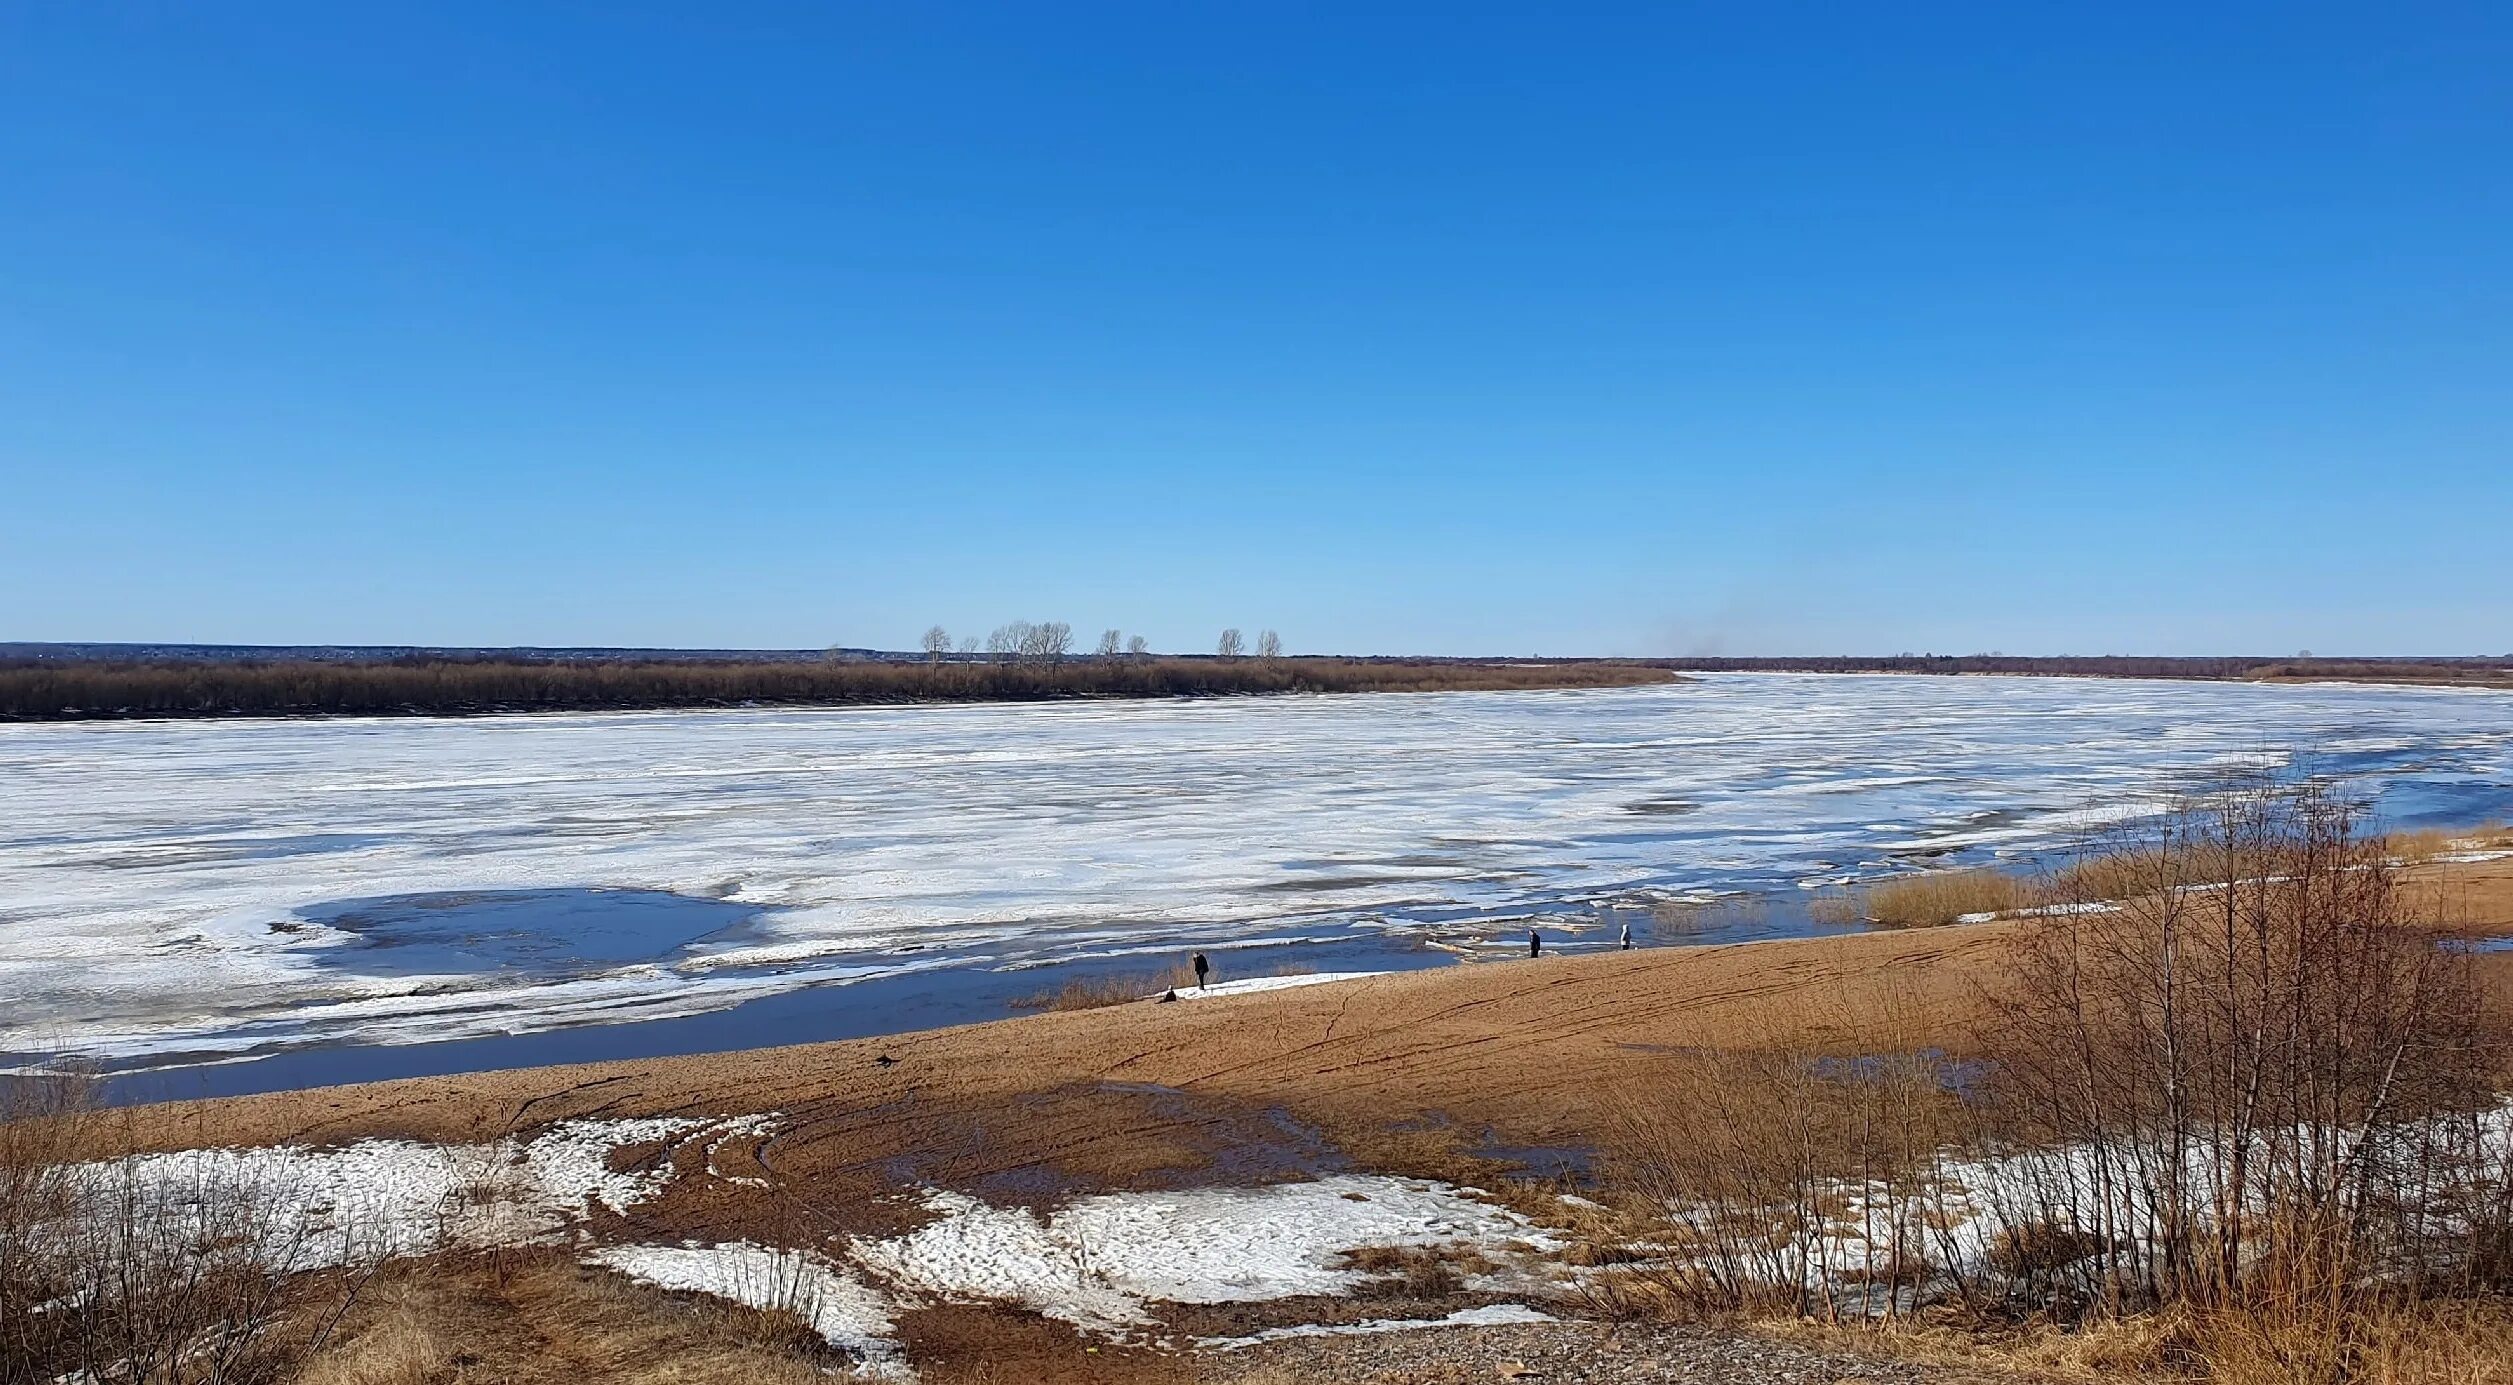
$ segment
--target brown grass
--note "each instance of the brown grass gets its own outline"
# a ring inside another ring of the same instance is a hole
[[[1391,1287],[1408,1297],[1427,1300],[1441,1299],[1459,1291],[1466,1276],[1490,1271],[1492,1262],[1471,1247],[1447,1246],[1365,1246],[1343,1253],[1344,1265],[1362,1273],[1391,1281]]]
[[[1875,1352],[1914,1363],[2017,1375],[2029,1380],[2087,1383],[2132,1379],[2212,1382],[2216,1385],[2299,1385],[2336,1380],[2352,1385],[2513,1385],[2513,1304],[2450,1302],[2408,1306],[2367,1306],[2346,1318],[2337,1336],[2260,1315],[2171,1311],[2068,1328],[2041,1321],[2013,1327],[1956,1321],[1851,1327],[1803,1320],[1754,1324],[1759,1333],[1819,1350]]]
[[[701,1295],[666,1293],[607,1271],[580,1266],[561,1248],[512,1250],[507,1263],[493,1267],[476,1255],[446,1255],[392,1265],[334,1343],[307,1358],[293,1385],[412,1385],[449,1380],[497,1382],[507,1385],[578,1385],[589,1380],[637,1385],[818,1385],[854,1377],[850,1365],[791,1314],[750,1308]]]
[[[2384,838],[2385,848],[2395,862],[2407,865],[2427,864],[2457,852],[2498,848],[2513,844],[2513,830],[2500,822],[2463,829],[2418,828],[2395,831]]]
[[[1041,990],[1015,999],[1010,1005],[1017,1010],[1057,1012],[1091,1010],[1157,999],[1167,992],[1193,990],[1198,982],[1190,964],[1180,963],[1162,972],[1084,976],[1068,979],[1053,990]],[[1318,968],[1308,963],[1288,963],[1258,974],[1269,977],[1315,975]],[[1210,979],[1218,984],[1224,977],[1217,967]]]
[[[1887,880],[1866,888],[1861,897],[1861,910],[1870,921],[1886,927],[1929,927],[1947,925],[1966,915],[1999,913],[2029,906],[2033,898],[2032,886],[2023,878],[1991,867],[1927,872]]]
[[[414,1303],[406,1299],[394,1303],[336,1349],[317,1354],[295,1377],[297,1385],[427,1385],[448,1375],[457,1352],[445,1332]]]
[[[1191,968],[1181,963],[1163,972],[1090,975],[1069,978],[1054,989],[1030,993],[1011,1002],[1014,1009],[1054,1012],[1067,1012],[1097,1009],[1155,999],[1170,990],[1192,988],[1196,981]]]

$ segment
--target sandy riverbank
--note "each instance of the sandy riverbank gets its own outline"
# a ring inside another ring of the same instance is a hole
[[[782,1111],[784,1133],[762,1153],[777,1174],[871,1192],[913,1177],[957,1187],[1015,1175],[1041,1187],[1128,1186],[1193,1176],[1229,1150],[1293,1165],[1313,1156],[1286,1144],[1287,1123],[1309,1128],[1355,1162],[1401,1168],[1469,1146],[1562,1147],[1593,1141],[1605,1106],[1690,1050],[1807,1042],[1845,1054],[1916,1042],[1961,1052],[1980,1020],[1980,991],[2021,923],[1997,922],[1923,930],[1601,954],[1378,976],[1172,1005],[1144,1003],[851,1041],[381,1083],[147,1108],[140,1118],[158,1144],[332,1141],[380,1135],[467,1140],[571,1117]],[[2417,867],[2410,879],[2442,891],[2452,921],[2474,933],[2513,934],[2513,860]],[[2513,952],[2479,958],[2491,981],[2513,991]]]
[[[1578,1175],[1626,1098],[1680,1078],[1704,1051],[1788,1044],[1848,1055],[1925,1045],[1960,1053],[1995,1017],[1981,999],[2028,920],[1921,930],[1554,958],[1251,990],[1180,1005],[1151,1001],[866,1040],[344,1087],[135,1109],[136,1134],[157,1146],[300,1145],[275,1159],[317,1220],[355,1202],[403,1214],[379,1224],[414,1247],[474,1244],[480,1218],[572,1231],[498,1258],[402,1259],[380,1284],[376,1314],[410,1313],[512,1379],[663,1378],[704,1354],[726,1299],[754,1302],[780,1265],[815,1265],[832,1290],[802,1315],[869,1368],[946,1383],[1049,1379],[1155,1385],[1436,1360],[1479,1377],[1521,1357],[1556,1361],[1572,1380],[1662,1379],[1660,1355],[1748,1385],[1793,1378],[1976,1380],[1998,1376],[1834,1358],[1788,1362],[1736,1333],[1654,1340],[1623,1374],[1613,1325],[1578,1310],[1582,1200],[1550,1175]],[[2411,883],[2440,892],[2443,918],[2468,936],[2513,936],[2513,859],[2416,867]],[[1363,1247],[1392,1265],[1448,1254],[1488,1268],[1425,1295],[1358,1268]],[[2475,951],[2489,986],[2513,994],[2513,952]],[[620,1277],[704,1294],[665,1299]],[[672,1322],[690,1343],[648,1340]]]

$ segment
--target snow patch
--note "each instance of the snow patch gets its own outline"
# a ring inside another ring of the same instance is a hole
[[[376,1138],[330,1148],[287,1146],[187,1150],[77,1166],[73,1183],[103,1197],[135,1196],[164,1214],[215,1228],[242,1211],[256,1224],[261,1259],[295,1271],[425,1253],[450,1246],[489,1246],[551,1239],[599,1208],[623,1214],[661,1194],[673,1175],[668,1159],[657,1158],[650,1167],[620,1171],[609,1167],[615,1150],[643,1145],[703,1143],[711,1163],[715,1143],[737,1135],[760,1135],[774,1129],[779,1118],[772,1113],[714,1120],[686,1117],[560,1121],[530,1136],[462,1146]]]
[[[868,1373],[893,1380],[913,1380],[896,1340],[891,1302],[852,1271],[807,1252],[738,1242],[712,1245],[614,1245],[589,1250],[584,1259],[664,1290],[701,1293],[759,1309],[787,1312],[801,1319],[829,1344],[854,1356]]]
[[[1384,970],[1350,972],[1311,973],[1253,978],[1218,983],[1205,987],[1178,987],[1172,993],[1181,1001],[1214,998],[1270,991],[1392,974]]]
[[[996,1208],[961,1194],[934,1190],[924,1197],[937,1220],[904,1236],[856,1242],[852,1253],[867,1269],[901,1289],[946,1298],[1007,1301],[1109,1336],[1147,1322],[1147,1302],[1212,1304],[1348,1292],[1370,1276],[1339,1263],[1344,1252],[1367,1246],[1456,1246],[1502,1257],[1559,1248],[1560,1243],[1518,1214],[1477,1202],[1448,1185],[1373,1175],[1341,1175],[1309,1183],[1090,1196],[1041,1217],[1023,1208]]]

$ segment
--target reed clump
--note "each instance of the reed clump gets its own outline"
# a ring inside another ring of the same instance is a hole
[[[1158,997],[1169,991],[1194,988],[1195,978],[1190,967],[1182,964],[1157,972],[1082,975],[1066,978],[1060,985],[1023,996],[1012,1002],[1014,1009],[1053,1012],[1063,1012],[1099,1009]]]
[[[1870,922],[1889,927],[1933,927],[1952,923],[1968,915],[1996,914],[2027,907],[2036,897],[2030,881],[2002,870],[1986,867],[1930,871],[1885,880],[1863,890],[1858,906]]]

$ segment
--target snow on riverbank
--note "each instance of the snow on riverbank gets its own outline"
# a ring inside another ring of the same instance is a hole
[[[1297,974],[1253,978],[1217,983],[1204,987],[1180,987],[1171,992],[1181,1001],[1228,997],[1392,974],[1385,971],[1359,971]]]
[[[722,1119],[666,1118],[563,1121],[528,1135],[468,1146],[379,1139],[326,1148],[284,1146],[177,1151],[77,1166],[68,1171],[73,1185],[92,1197],[130,1200],[150,1213],[218,1228],[241,1214],[250,1218],[264,1261],[296,1271],[430,1252],[450,1247],[514,1244],[550,1239],[574,1226],[595,1206],[622,1215],[660,1195],[674,1174],[664,1158],[625,1170],[612,1167],[618,1151],[639,1146],[702,1146],[709,1165],[722,1141],[768,1133],[778,1117],[765,1114]]]
[[[1307,1183],[1084,1197],[1043,1217],[1025,1209],[993,1207],[960,1194],[933,1190],[924,1198],[936,1221],[899,1237],[857,1243],[852,1253],[875,1274],[899,1287],[953,1299],[1010,1301],[1082,1327],[1112,1334],[1151,1321],[1147,1304],[1248,1302],[1351,1292],[1370,1276],[1343,1263],[1344,1253],[1367,1246],[1455,1247],[1503,1260],[1558,1249],[1560,1244],[1524,1216],[1483,1203],[1446,1184],[1380,1176],[1343,1175]]]
[[[587,1260],[665,1290],[701,1293],[756,1308],[793,1313],[831,1345],[852,1354],[868,1374],[895,1379],[912,1378],[896,1341],[891,1302],[853,1271],[806,1252],[740,1242],[714,1245],[617,1245],[597,1248],[586,1255]]]
[[[589,1242],[586,1222],[596,1211],[627,1215],[663,1196],[677,1176],[745,1187],[757,1181],[718,1172],[718,1147],[774,1132],[778,1116],[564,1121],[529,1135],[463,1146],[376,1139],[331,1148],[277,1147],[183,1151],[73,1167],[69,1172],[104,1206],[119,1198],[209,1239],[234,1235],[266,1264],[293,1273],[466,1247],[577,1241],[584,1260],[667,1290],[699,1293],[794,1315],[875,1373],[907,1378],[894,1324],[897,1311],[937,1302],[1014,1304],[1113,1341],[1142,1337],[1158,1324],[1157,1305],[1243,1303],[1351,1293],[1376,1277],[1350,1264],[1350,1252],[1376,1246],[1465,1252],[1502,1268],[1475,1280],[1484,1289],[1516,1293],[1539,1278],[1530,1268],[1563,1247],[1548,1229],[1450,1184],[1378,1175],[1339,1175],[1311,1182],[1083,1196],[1044,1214],[931,1187],[914,1195],[933,1220],[901,1235],[833,1238],[815,1250],[752,1243],[604,1244]],[[1544,1321],[1532,1309],[1474,1309],[1457,1324]],[[1441,1324],[1390,1320],[1315,1331],[1392,1331]],[[1281,1327],[1250,1342],[1313,1330]],[[623,1151],[652,1152],[621,1168]]]

